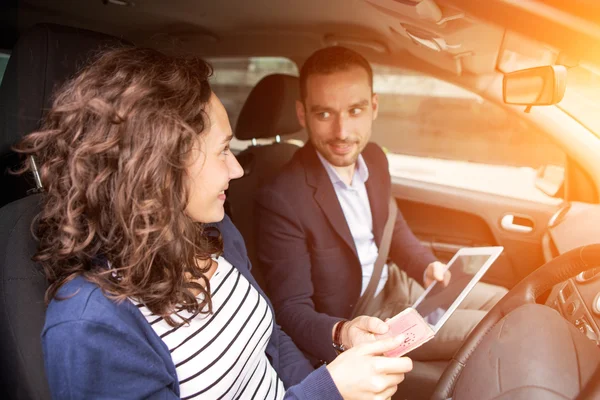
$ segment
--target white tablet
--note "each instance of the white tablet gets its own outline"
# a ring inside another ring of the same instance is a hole
[[[452,274],[448,286],[444,287],[442,283],[436,281],[420,296],[412,307],[429,323],[436,334],[440,329],[490,267],[499,256],[503,250],[502,246],[482,247],[462,248],[457,252],[447,265],[447,269]]]

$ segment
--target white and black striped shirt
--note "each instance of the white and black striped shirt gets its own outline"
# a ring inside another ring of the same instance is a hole
[[[161,318],[154,315],[144,306],[131,300],[141,311],[153,328],[170,350],[179,380],[181,398],[230,399],[238,398],[249,399],[282,399],[284,394],[283,385],[267,358],[265,350],[273,330],[273,318],[267,302],[240,272],[223,258],[219,257],[216,271],[210,280],[211,294],[213,309],[213,314],[199,314],[189,323],[174,329]],[[187,318],[192,316],[183,310],[180,315]],[[174,314],[175,321],[180,319]]]

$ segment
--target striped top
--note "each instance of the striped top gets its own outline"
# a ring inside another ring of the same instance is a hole
[[[265,350],[273,329],[273,317],[266,301],[242,274],[222,257],[217,258],[218,267],[210,280],[213,314],[198,314],[190,323],[174,328],[167,324],[162,318],[152,314],[144,305],[132,300],[170,350],[180,384],[180,395],[182,399],[196,398],[201,399],[281,399],[284,395],[284,387],[266,356]],[[191,314],[182,310],[179,315],[188,318]],[[175,314],[173,320],[181,320]]]

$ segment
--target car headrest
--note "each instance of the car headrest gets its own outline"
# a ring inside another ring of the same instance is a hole
[[[283,74],[273,74],[265,77],[257,83],[247,98],[239,115],[235,131],[235,138],[242,140],[249,140],[255,138],[272,138],[276,136],[295,133],[303,129],[296,118],[295,103],[299,98],[299,82],[297,77]]]
[[[93,51],[106,47],[123,45],[127,43],[115,37],[86,30],[51,24],[39,24],[20,36],[11,54],[0,88],[0,155],[5,153],[24,135],[37,129],[45,113],[51,106],[53,90],[73,75],[83,66]]]
[[[89,57],[102,48],[127,45],[128,43],[115,37],[86,30],[51,24],[41,24],[35,26],[20,36],[10,56],[0,88],[0,179],[1,193],[0,206],[24,196],[24,192],[32,187],[30,183],[25,182],[25,178],[12,176],[5,171],[16,167],[20,159],[11,149],[23,136],[39,128],[45,114],[51,106],[54,89],[62,84],[84,66]]]

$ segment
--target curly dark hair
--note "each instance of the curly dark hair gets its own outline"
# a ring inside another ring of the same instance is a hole
[[[208,81],[213,68],[202,59],[170,57],[152,49],[118,48],[105,51],[59,90],[41,129],[25,137],[15,150],[25,155],[36,155],[44,190],[42,210],[36,219],[39,247],[34,259],[42,265],[50,285],[46,293],[46,303],[53,299],[62,285],[79,275],[95,283],[109,296],[118,302],[133,297],[173,326],[180,325],[169,316],[184,308],[194,314],[212,311],[209,282],[205,275],[211,264],[211,256],[223,252],[220,234],[207,226],[193,221],[185,212],[189,193],[185,183],[186,165],[193,144],[210,126],[207,109],[212,92]],[[20,172],[31,169],[28,161]],[[192,290],[201,291],[197,300]]]

